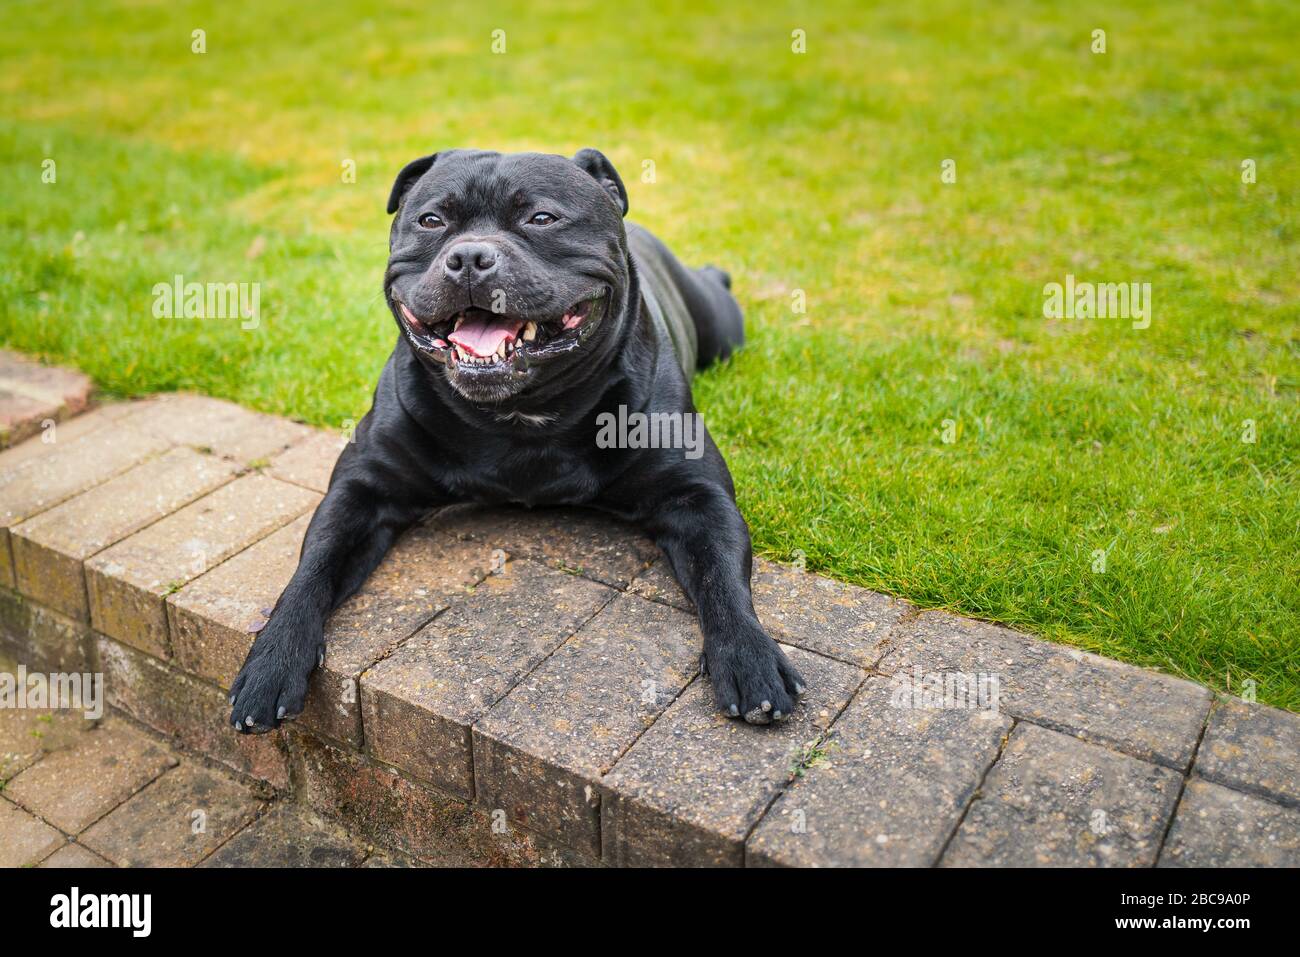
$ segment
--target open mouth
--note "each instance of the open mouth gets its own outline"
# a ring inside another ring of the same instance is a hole
[[[441,320],[420,320],[404,303],[398,302],[399,309],[409,334],[417,347],[435,354],[449,366],[483,371],[512,367],[522,369],[530,357],[543,357],[575,349],[599,320],[604,302],[604,291],[570,306],[563,314],[552,319],[538,320],[513,317],[473,307]]]

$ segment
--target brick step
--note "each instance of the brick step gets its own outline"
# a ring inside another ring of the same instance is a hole
[[[942,612],[925,612],[879,594],[759,560],[754,579],[755,608],[812,685],[800,710],[782,726],[758,728],[717,716],[698,666],[700,635],[688,603],[650,542],[634,531],[588,511],[447,508],[408,532],[358,593],[329,620],[325,663],[314,676],[306,712],[287,730],[259,737],[238,736],[229,729],[225,691],[293,568],[310,517],[344,439],[208,398],[173,395],[100,408],[59,427],[57,442],[30,441],[0,454],[0,628],[16,658],[31,667],[102,670],[113,707],[371,841],[425,860],[541,864],[838,865],[1030,864],[1149,865],[1172,862],[1296,863],[1300,853],[1300,717],[1215,696],[1202,686]],[[995,708],[933,707],[905,690],[956,675],[997,677]]]
[[[64,368],[43,365],[16,353],[0,349],[0,449],[6,448],[40,432],[53,435],[58,423],[88,408],[92,390],[91,380],[82,373]]]

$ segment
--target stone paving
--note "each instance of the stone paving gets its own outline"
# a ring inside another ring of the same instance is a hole
[[[181,752],[157,734],[118,714],[92,720],[67,709],[25,709],[5,714],[0,721],[0,782],[0,867],[82,867],[145,866],[172,867],[309,866],[313,867],[420,866],[404,854],[364,843],[308,809],[192,753]],[[0,656],[0,668],[13,674],[16,664]]]
[[[812,684],[801,709],[783,726],[758,728],[717,716],[698,666],[699,627],[654,546],[634,531],[583,510],[443,509],[407,534],[362,589],[330,621],[328,650],[302,717],[284,731],[255,738],[228,729],[225,691],[293,567],[306,526],[344,439],[207,398],[175,395],[100,407],[0,454],[0,638],[15,669],[102,672],[110,711],[94,728],[70,713],[0,712],[0,863],[390,865],[395,863],[752,866],[1171,866],[1300,864],[1300,716],[1225,697],[1170,677],[759,560],[753,590],[760,617]],[[191,832],[194,811],[204,810],[205,831]]]

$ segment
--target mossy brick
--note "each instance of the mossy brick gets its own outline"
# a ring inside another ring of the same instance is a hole
[[[65,838],[57,829],[42,821],[24,809],[0,797],[0,868],[18,868],[34,865],[54,852],[65,842]]]
[[[419,524],[402,536],[359,590],[332,614],[325,627],[325,655],[323,664],[313,672],[301,725],[356,748],[361,747],[362,733],[359,680],[365,670],[388,655],[455,600],[465,597],[493,566],[492,549],[481,543],[455,539]]]
[[[49,754],[11,780],[5,788],[5,795],[66,833],[76,835],[176,763],[175,756],[146,733],[131,726],[119,717],[106,719],[96,728],[82,734],[74,746]]]
[[[0,648],[30,669],[60,672],[81,672],[93,669],[93,634],[86,624],[74,621],[47,609],[6,588],[0,587]]]
[[[244,475],[100,553],[85,563],[92,622],[94,629],[161,658],[169,656],[165,596],[317,505],[319,494],[258,474]]]
[[[516,557],[528,558],[551,567],[573,572],[623,590],[660,555],[659,549],[640,532],[631,526],[591,509],[567,508],[490,508],[467,505],[445,508],[431,520],[435,526],[455,536],[485,543]]]
[[[1202,686],[1150,670],[1124,664],[987,623],[965,619],[943,612],[926,612],[898,624],[890,634],[888,655],[877,665],[882,671],[918,675],[963,675],[969,678],[996,677],[1000,711],[1182,771],[1188,768],[1211,702],[1211,693]]]
[[[571,866],[595,862],[512,827],[507,822],[441,790],[416,782],[388,767],[295,727],[289,733],[302,803],[311,810],[344,825],[351,834],[372,843],[404,852],[423,862],[443,866]]]
[[[188,760],[155,780],[84,832],[78,841],[116,865],[134,867],[193,867],[252,821],[262,805],[243,783]]]
[[[868,668],[874,666],[885,652],[885,640],[891,629],[911,606],[887,596],[804,572],[796,568],[760,559],[755,561],[751,585],[755,609],[764,627],[776,640]]]
[[[147,654],[101,635],[98,640],[98,652],[110,704],[143,724],[236,771],[281,790],[289,785],[288,757],[280,734],[252,736],[236,734],[229,722],[230,709],[225,692]]]
[[[366,858],[366,848],[339,827],[300,807],[280,803],[238,833],[202,862],[201,867],[240,868],[348,868],[360,866]]]
[[[327,492],[329,480],[339,456],[348,442],[348,436],[344,433],[313,430],[310,434],[270,460],[267,472],[273,477],[323,493]]]
[[[1195,777],[1188,781],[1158,863],[1161,868],[1179,867],[1198,868],[1253,867],[1300,868],[1300,809],[1284,806]]]
[[[76,843],[67,843],[40,863],[39,867],[50,869],[56,868],[65,869],[100,869],[114,867],[111,863],[95,853]]]
[[[173,661],[185,670],[214,682],[221,688],[229,689],[243,664],[259,629],[264,625],[267,611],[272,608],[298,565],[302,543],[312,515],[306,513],[192,581],[166,599]]]
[[[10,779],[49,753],[74,746],[84,732],[95,726],[97,716],[85,716],[90,702],[85,701],[86,707],[8,708],[0,709],[0,789]],[[19,660],[0,650],[0,675],[10,676],[16,683],[20,675]],[[40,670],[27,663],[28,673]],[[80,705],[80,700],[69,704]]]
[[[616,593],[606,586],[525,560],[509,561],[499,573],[487,576],[471,596],[453,606],[361,677],[361,697],[367,750],[376,757],[467,799],[473,798],[472,724],[571,634],[601,609]]]
[[[993,766],[941,860],[942,866],[1055,867],[1150,867],[1154,864],[1179,792],[1182,776],[1163,766],[1142,761],[1036,725],[1021,722],[1016,725],[998,762]]]
[[[917,707],[896,695],[889,679],[874,676],[832,726],[830,735],[807,752],[801,773],[772,806],[747,841],[746,861],[749,866],[925,867],[934,864],[989,767],[995,762],[1012,720],[988,709]]]
[[[600,852],[600,779],[684,689],[697,673],[702,639],[693,615],[636,597],[619,595],[503,698],[472,729],[477,802],[494,812],[503,812],[507,820],[596,858]]]
[[[309,427],[286,419],[257,413],[227,401],[184,393],[158,395],[122,420],[131,429],[165,440],[170,445],[182,445],[205,449],[243,465],[268,459],[292,445],[309,437],[312,431]]]
[[[0,584],[15,586],[10,533],[12,527],[124,471],[167,448],[165,439],[136,432],[115,421],[70,440],[63,439],[47,444],[36,438],[11,451],[15,453],[29,447],[42,446],[40,454],[34,454],[14,465],[0,464]]]
[[[618,866],[742,866],[746,837],[865,678],[865,672],[853,666],[788,646],[782,648],[811,688],[788,719],[771,726],[755,726],[718,713],[707,677],[697,678],[617,762],[602,782],[602,850],[604,862]]]
[[[1292,807],[1300,808],[1300,715],[1254,704],[1230,697],[1220,697],[1215,704],[1196,760],[1195,771],[1206,779]]]
[[[31,599],[79,621],[89,621],[83,562],[98,552],[194,500],[232,478],[236,467],[230,462],[184,448],[174,448],[10,529],[18,590]]]

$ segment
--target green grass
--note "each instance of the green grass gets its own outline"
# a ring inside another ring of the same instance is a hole
[[[1300,711],[1300,330],[1296,136],[1300,128],[1300,7],[1290,2],[1098,3],[1085,13],[1049,3],[737,5],[700,0],[648,4],[478,3],[456,11],[413,2],[381,14],[360,3],[322,3],[308,15],[278,0],[237,4],[9,3],[1,37],[0,336],[10,346],[78,365],[114,394],[190,388],[333,427],[362,413],[396,332],[380,301],[390,179],[406,160],[443,146],[607,152],[628,180],[633,213],[691,263],[714,262],[731,271],[752,332],[747,350],[697,381],[696,398],[731,465],[759,552],[933,606],[944,606],[1240,693],[1254,680],[1259,700]],[[194,281],[261,282],[262,324],[153,319],[150,289],[179,273]],[[1079,280],[1152,283],[1155,315],[1148,330],[1121,320],[1044,320],[1043,284]],[[1092,29],[1107,30],[1108,53],[1089,52]],[[193,29],[207,30],[207,53],[189,52]],[[940,163],[955,158],[958,182],[940,183]],[[807,31],[807,54],[789,51],[794,28]],[[41,183],[42,159],[57,161],[57,183]],[[492,30],[506,30],[507,53],[490,53]],[[1240,182],[1244,158],[1257,161],[1258,182]],[[356,160],[357,182],[342,183],[343,160]],[[1240,441],[1245,419],[1256,422],[1257,442]],[[1091,570],[1096,549],[1108,550],[1104,574]],[[791,310],[795,290],[807,294],[806,314]]]

